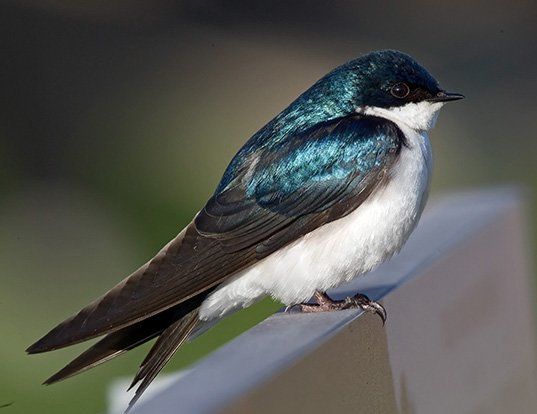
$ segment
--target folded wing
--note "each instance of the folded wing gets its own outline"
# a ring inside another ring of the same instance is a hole
[[[239,270],[243,269],[325,223],[341,218],[355,209],[386,179],[405,139],[396,125],[382,118],[354,115],[323,123],[301,133],[288,137],[282,142],[264,145],[254,150],[239,152],[228,168],[217,191],[191,223],[150,261],[101,297],[53,329],[28,349],[29,353],[49,351],[122,329],[162,312],[214,287]]]

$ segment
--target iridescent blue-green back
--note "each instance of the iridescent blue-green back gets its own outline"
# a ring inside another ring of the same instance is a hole
[[[265,148],[274,150],[308,131],[312,131],[315,126],[354,114],[358,108],[366,105],[384,107],[396,106],[402,103],[393,98],[388,91],[393,82],[403,80],[412,84],[418,84],[430,89],[436,88],[438,83],[428,72],[411,57],[401,52],[386,50],[370,53],[340,66],[323,77],[266,125],[249,139],[236,155],[225,172],[216,192],[222,191],[233,179],[244,163],[251,159],[252,154]],[[349,152],[364,153],[368,144],[364,126],[358,126],[361,144],[349,137],[326,137],[323,143],[316,142],[317,149],[321,146],[329,153],[341,145],[352,145],[347,150],[345,157],[349,157]],[[297,155],[297,160],[311,158],[312,150],[308,148],[308,153]]]

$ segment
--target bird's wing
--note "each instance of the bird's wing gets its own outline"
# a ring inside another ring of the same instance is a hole
[[[113,332],[107,335],[80,355],[59,371],[47,379],[44,383],[49,385],[78,374],[116,357],[160,335],[167,330],[167,328],[186,316],[199,307],[209,292],[205,292],[153,316]]]
[[[230,165],[218,190],[192,222],[153,259],[104,295],[56,327],[27,350],[31,353],[42,352],[70,345],[126,327],[163,311],[219,284],[232,274],[243,269],[325,223],[341,218],[358,207],[389,173],[404,142],[404,136],[394,123],[381,118],[354,115],[323,123],[274,145],[265,145],[243,156],[240,152]]]

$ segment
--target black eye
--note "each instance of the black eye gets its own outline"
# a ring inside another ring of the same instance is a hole
[[[409,95],[410,91],[410,90],[409,86],[405,83],[398,83],[391,87],[390,93],[395,97],[399,99],[401,99],[405,98]]]

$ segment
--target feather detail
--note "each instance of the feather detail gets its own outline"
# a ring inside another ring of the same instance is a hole
[[[173,355],[189,336],[195,328],[198,323],[198,310],[195,309],[179,320],[168,327],[159,337],[142,363],[129,389],[133,387],[139,382],[142,381],[136,391],[135,395],[130,402],[127,411],[133,406],[154,379]]]

